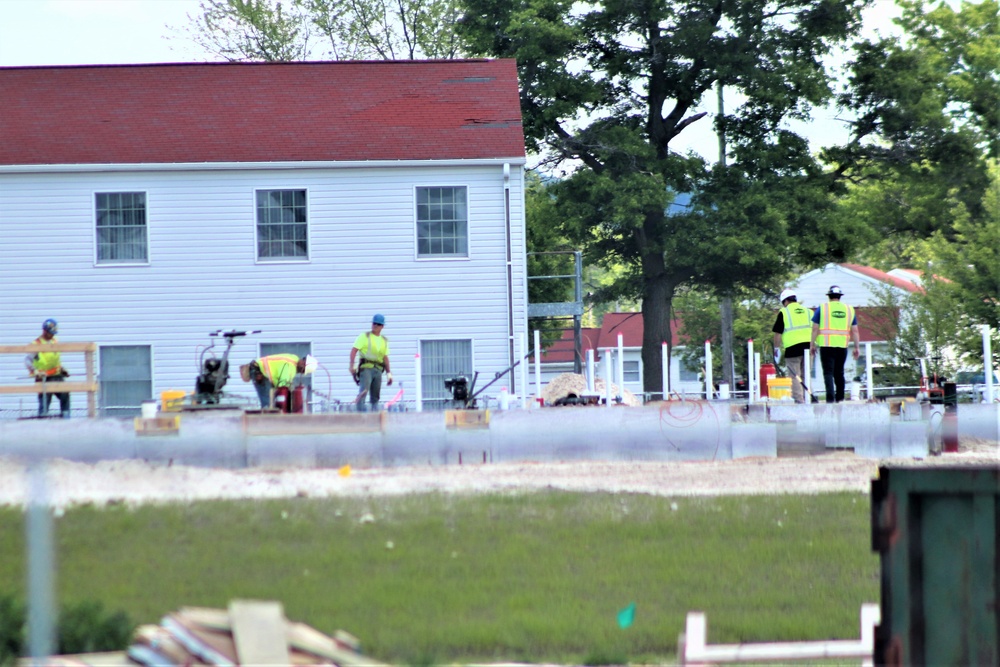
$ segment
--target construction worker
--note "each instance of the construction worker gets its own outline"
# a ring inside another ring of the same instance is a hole
[[[359,386],[359,392],[355,401],[356,409],[362,412],[366,410],[365,400],[366,396],[373,411],[378,409],[383,371],[385,372],[388,385],[392,386],[393,380],[390,368],[388,339],[381,334],[386,321],[382,314],[374,314],[370,331],[360,334],[356,339],[350,353],[350,372],[354,380]]]
[[[316,358],[311,355],[301,358],[292,354],[275,354],[262,357],[249,363],[249,376],[258,394],[262,409],[273,407],[275,390],[283,388],[290,389],[297,374],[309,375],[313,373],[319,364]]]
[[[797,302],[797,296],[793,290],[785,289],[779,296],[782,305],[772,329],[776,364],[784,357],[786,367],[792,376],[791,392],[795,403],[805,403],[804,393],[805,381],[803,371],[805,354],[809,352],[812,338],[811,332],[813,312]]]
[[[828,302],[816,309],[813,319],[811,352],[815,354],[818,348],[823,370],[827,403],[842,402],[845,396],[845,381],[844,370],[849,339],[854,342],[853,357],[856,361],[860,354],[860,339],[855,310],[852,306],[841,302],[843,291],[838,285],[832,285],[827,292]]]
[[[59,352],[39,352],[26,358],[26,364],[35,381],[45,383],[62,382],[70,374],[61,366],[61,357]],[[42,334],[34,340],[32,344],[51,345],[58,342],[56,336],[58,329],[57,321],[51,318],[45,320],[42,325]],[[38,416],[43,417],[47,416],[53,393],[38,393]],[[56,393],[60,403],[61,418],[70,418],[70,393]]]

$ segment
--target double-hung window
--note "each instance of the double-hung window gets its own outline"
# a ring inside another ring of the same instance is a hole
[[[96,259],[98,264],[125,264],[146,263],[148,259],[148,245],[146,215],[146,194],[142,192],[113,192],[111,193],[96,193]]]
[[[468,215],[467,188],[463,186],[453,187],[436,187],[417,187],[416,192],[417,247],[417,256],[421,258],[448,257],[468,257]]]
[[[454,339],[452,340],[425,340],[420,343],[421,376],[420,380],[424,405],[428,409],[444,409],[452,406],[452,394],[445,386],[445,381],[464,375],[471,384],[473,375],[472,370],[472,341],[468,339]]]
[[[256,190],[256,208],[257,256],[258,260],[271,261],[301,260],[308,259],[308,215],[306,201],[306,189],[290,189],[288,190]]]

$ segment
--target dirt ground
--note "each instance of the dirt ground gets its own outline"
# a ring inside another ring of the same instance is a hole
[[[666,496],[701,496],[747,494],[815,493],[837,491],[867,493],[880,465],[927,466],[952,465],[1000,465],[1000,444],[985,441],[963,440],[959,452],[919,459],[865,459],[844,451],[805,458],[750,458],[727,461],[681,462],[620,461],[538,462],[355,469],[214,469],[175,465],[157,465],[135,460],[107,461],[89,465],[56,459],[47,466],[44,487],[49,504],[59,509],[82,504],[140,504],[222,499],[399,495],[424,492],[454,493],[515,492],[549,489],[590,492],[639,493]],[[28,479],[24,462],[0,458],[0,506],[25,506],[28,496]]]

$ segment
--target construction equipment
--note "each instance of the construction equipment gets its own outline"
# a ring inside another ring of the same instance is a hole
[[[945,393],[944,388],[945,377],[941,376],[935,371],[928,375],[927,366],[928,359],[938,363],[942,357],[923,357],[911,358],[912,361],[918,361],[920,365],[920,386],[917,395],[918,400],[939,404],[944,402]]]
[[[199,405],[219,405],[223,396],[222,389],[225,385],[229,377],[229,365],[228,358],[236,338],[261,333],[261,330],[249,331],[232,331],[224,332],[220,329],[208,335],[214,339],[211,344],[202,351],[199,361],[201,372],[197,377],[193,403]],[[220,359],[212,351],[216,345],[219,336],[226,340],[226,346]]]

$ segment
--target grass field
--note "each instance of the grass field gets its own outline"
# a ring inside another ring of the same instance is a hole
[[[126,610],[139,623],[155,622],[178,606],[226,606],[232,598],[274,599],[283,602],[287,616],[329,633],[340,627],[356,635],[369,655],[384,661],[413,664],[483,661],[514,661],[607,664],[672,660],[687,610],[707,612],[710,642],[856,638],[860,603],[878,600],[878,556],[870,551],[868,498],[859,494],[701,498],[550,492],[519,495],[460,496],[422,495],[395,498],[210,502],[189,505],[69,509],[57,522],[59,602],[98,600],[111,610]],[[25,579],[23,513],[0,508],[0,591],[23,596]],[[635,602],[634,624],[620,628],[617,613]]]

